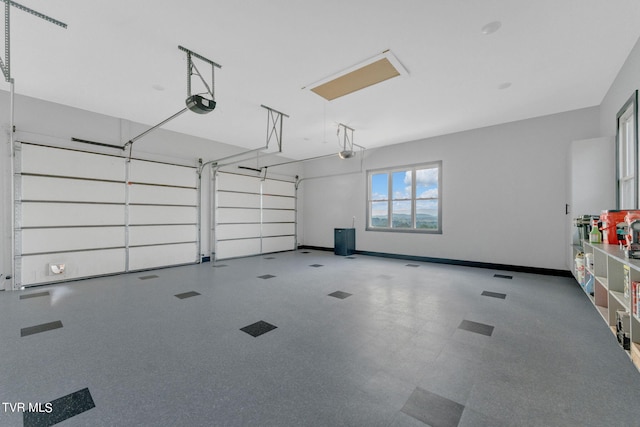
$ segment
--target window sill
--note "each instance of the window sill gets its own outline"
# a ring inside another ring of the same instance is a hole
[[[365,231],[386,232],[404,233],[427,234],[443,234],[441,229],[436,230],[422,229],[413,229],[391,228],[366,227]]]

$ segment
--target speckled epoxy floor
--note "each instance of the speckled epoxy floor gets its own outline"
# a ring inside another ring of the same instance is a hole
[[[66,426],[616,426],[640,425],[640,375],[573,279],[509,272],[510,280],[494,276],[496,271],[387,259],[355,255],[352,259],[312,250],[202,264],[0,293],[0,426],[45,425],[54,421]],[[24,416],[15,403],[39,403],[43,413]],[[46,415],[46,403],[52,402],[54,412]]]

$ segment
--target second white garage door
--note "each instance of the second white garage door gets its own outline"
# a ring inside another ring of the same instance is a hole
[[[262,178],[225,172],[217,172],[215,180],[216,184],[215,221],[215,259],[223,259],[291,250],[295,247],[296,202],[294,182]]]

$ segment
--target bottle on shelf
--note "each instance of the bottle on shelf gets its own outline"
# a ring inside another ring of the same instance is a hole
[[[623,292],[624,298],[630,298],[631,274],[630,267],[627,265],[623,265]]]
[[[637,318],[639,314],[638,311],[638,291],[640,283],[640,282],[634,281],[631,284],[631,310],[633,314],[634,314]]]
[[[592,221],[592,225],[591,230],[589,234],[589,242],[592,243],[601,243],[602,240],[600,231],[598,227],[598,221],[599,220],[595,219]]]
[[[579,252],[576,256],[575,261],[575,272],[576,278],[579,284],[583,286],[584,286],[585,282],[585,267],[584,254],[583,252]]]

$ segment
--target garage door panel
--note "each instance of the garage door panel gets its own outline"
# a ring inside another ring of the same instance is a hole
[[[263,239],[262,244],[262,249],[263,253],[275,252],[293,250],[295,243],[295,238],[292,236],[286,236],[284,237],[268,237]]]
[[[216,247],[216,259],[224,259],[231,258],[254,255],[260,253],[260,238],[255,239],[239,240],[218,241]]]
[[[247,208],[260,208],[260,195],[256,194],[236,193],[219,191],[217,197],[217,203],[218,207]]]
[[[133,184],[129,186],[129,200],[131,204],[148,204],[171,205],[186,205],[195,206],[197,199],[197,189],[168,187],[139,184]]]
[[[129,193],[129,224],[129,270],[137,270],[192,263],[197,262],[197,223],[198,219],[197,200],[197,174],[195,168],[138,160],[131,162]]]
[[[58,228],[28,229],[22,230],[22,253],[27,254],[49,252],[74,251],[108,248],[125,247],[125,227],[75,227],[73,228]]]
[[[260,194],[260,179],[253,177],[236,174],[224,173],[218,173],[216,180],[217,180],[217,186],[218,190],[221,190],[234,192],[249,193]]]
[[[185,244],[165,245],[156,246],[134,247],[129,249],[130,258],[129,263],[129,269],[133,271],[138,270],[177,265],[193,263],[197,261],[197,247],[196,243],[183,243]]]
[[[119,181],[125,181],[125,159],[119,157],[102,155],[78,151],[48,147],[22,144],[22,174],[29,174],[66,176]]]
[[[130,206],[129,215],[130,224],[134,225],[155,224],[197,224],[197,209],[194,207],[172,206],[142,206],[137,205]]]
[[[263,182],[262,193],[268,195],[276,195],[295,196],[295,183],[268,179]]]
[[[197,225],[169,225],[167,226],[131,226],[129,230],[129,242],[130,246],[150,245],[171,243],[192,242],[197,240]]]
[[[123,183],[97,181],[74,179],[33,176],[22,176],[22,200],[64,201],[87,202],[118,203],[125,204],[125,188]]]
[[[76,226],[98,225],[96,226],[111,225],[125,225],[125,205],[117,205],[82,204],[72,203],[50,203],[22,202],[22,227],[29,227]]]
[[[218,240],[241,239],[251,238],[252,237],[259,238],[261,230],[260,224],[225,224],[223,225],[219,225],[216,230],[216,236]]]
[[[58,254],[46,254],[22,257],[22,265],[21,272],[22,284],[27,285],[36,285],[40,283],[44,283],[117,273],[125,271],[125,249],[111,249],[109,250],[75,252],[71,252]],[[54,264],[65,264],[65,270],[63,274],[53,275],[49,270],[49,263]]]
[[[160,184],[164,185],[188,187],[196,188],[197,184],[197,173],[196,168],[166,164],[149,161],[135,160],[131,160],[129,181],[136,183]]]
[[[262,206],[266,209],[295,209],[295,199],[290,197],[276,196],[264,196]]]
[[[264,209],[262,215],[264,223],[283,222],[295,222],[296,218],[295,211],[291,210],[272,210]]]
[[[282,224],[262,224],[262,236],[266,237],[268,236],[272,236],[295,235],[295,224],[291,223],[286,223]]]
[[[216,221],[218,224],[233,223],[260,223],[260,209],[240,209],[224,208],[220,208],[217,212],[217,217]]]

